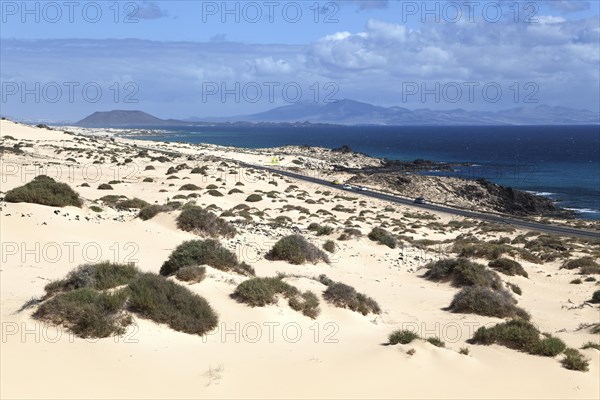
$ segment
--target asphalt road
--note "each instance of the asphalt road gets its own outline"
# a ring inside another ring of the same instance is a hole
[[[600,239],[600,232],[596,232],[588,230],[557,225],[545,224],[518,219],[510,216],[505,216],[452,208],[435,204],[415,204],[412,199],[408,199],[384,193],[369,190],[363,191],[354,191],[353,189],[352,193],[358,195],[373,198],[398,204],[407,205],[425,210],[436,211],[471,218],[505,224],[518,228],[526,229],[554,235],[576,237],[590,239]],[[329,181],[315,177],[304,175],[281,169],[244,163],[234,160],[230,161],[234,161],[247,168],[261,169],[289,177],[321,185],[332,188],[341,189],[340,185],[336,185]]]

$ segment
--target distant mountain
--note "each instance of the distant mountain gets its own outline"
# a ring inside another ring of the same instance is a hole
[[[437,110],[423,109],[411,110],[400,107],[383,107],[352,100],[346,99],[322,105],[314,104],[310,106],[303,103],[294,104],[251,115],[212,119],[216,121],[283,122],[306,121],[313,123],[322,123],[348,125],[388,125],[392,126],[415,125],[535,125],[600,124],[600,114],[587,110],[579,110],[562,107],[553,107],[545,105],[529,108],[517,108],[495,112],[467,111],[463,109],[445,110]]]
[[[279,107],[260,113],[240,116],[203,118],[193,117],[185,120],[161,119],[141,111],[127,111],[119,110],[104,112],[96,112],[76,123],[77,126],[93,127],[173,126],[194,125],[203,126],[263,124],[274,125],[278,124],[295,125],[319,124],[356,125],[383,125],[394,126],[429,125],[435,126],[454,125],[588,125],[600,124],[600,114],[592,111],[542,105],[529,108],[522,107],[494,112],[476,111],[468,111],[463,109],[443,110],[418,109],[412,110],[400,107],[384,107],[346,99],[327,104],[299,103]]]
[[[129,126],[149,126],[166,125],[169,120],[163,120],[142,111],[128,110],[112,110],[114,111],[100,112],[96,112],[75,123],[77,126],[88,127],[105,127],[118,126],[122,127]]]

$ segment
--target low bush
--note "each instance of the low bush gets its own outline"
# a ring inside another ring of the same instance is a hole
[[[507,283],[507,285],[511,290],[514,293],[520,296],[521,294],[522,296],[522,290],[518,285],[510,283]]]
[[[246,199],[247,202],[257,202],[263,200],[262,196],[261,196],[257,194],[250,194]]]
[[[273,247],[267,255],[267,259],[273,260],[281,260],[298,265],[308,262],[315,264],[320,261],[328,263],[329,259],[326,253],[307,241],[306,239],[299,235],[290,235],[279,240]]]
[[[572,348],[567,348],[564,352],[564,357],[561,361],[561,363],[566,369],[578,371],[588,371],[589,367],[589,360],[582,354],[576,349]]]
[[[361,237],[363,233],[359,230],[355,228],[345,228],[343,232],[338,239],[338,240],[342,241],[349,240],[355,238]]]
[[[589,341],[590,342],[585,343],[581,348],[582,349],[588,349],[592,348],[600,351],[600,343],[597,343]]]
[[[71,206],[80,207],[83,203],[78,194],[66,184],[57,182],[53,179],[45,175],[39,175],[23,186],[17,187],[7,192],[4,198],[5,202],[17,203],[24,202],[56,207],[60,207]]]
[[[474,335],[469,341],[474,344],[481,344],[485,345],[496,344],[535,355],[550,357],[554,357],[567,349],[565,343],[560,339],[547,334],[541,335],[538,329],[532,324],[523,320],[512,320],[489,327],[482,327],[477,330]]]
[[[336,243],[331,240],[327,240],[323,245],[323,249],[329,252],[330,253],[334,253],[336,249]]]
[[[417,334],[409,330],[398,330],[391,333],[388,337],[388,343],[392,345],[399,344],[408,344],[415,340],[421,338]]]
[[[311,223],[308,227],[308,229],[316,233],[317,236],[329,235],[330,234],[334,231],[334,228],[330,226],[324,225],[326,226],[323,226],[317,223]]]
[[[196,283],[200,282],[205,279],[206,272],[206,268],[202,266],[192,265],[194,266],[188,266],[178,269],[175,274],[176,278],[182,281],[192,283]]]
[[[147,177],[148,178],[144,178],[143,181],[145,183],[150,183],[154,182],[153,178]]]
[[[65,279],[54,281],[46,285],[45,289],[48,295],[58,292],[62,292],[85,288],[89,288],[99,290],[105,290],[128,284],[133,279],[138,275],[139,271],[133,264],[119,264],[106,261],[101,263],[91,264],[84,264],[69,273]]]
[[[368,238],[373,241],[379,242],[379,243],[387,246],[392,249],[396,247],[396,239],[389,232],[384,229],[379,227],[375,227],[368,235]]]
[[[179,269],[190,266],[208,265],[214,268],[224,271],[233,271],[245,275],[249,275],[246,267],[240,268],[236,255],[225,248],[216,240],[209,239],[207,240],[192,240],[184,242],[177,247],[163,264],[160,270],[160,274],[164,276],[169,276],[176,273]]]
[[[462,257],[460,258],[439,260],[429,264],[425,267],[429,270],[423,275],[428,279],[436,281],[451,281],[454,286],[477,286],[488,287],[499,291],[502,287],[500,277],[494,272],[488,269],[483,265],[472,262]]]
[[[313,319],[317,317],[319,313],[319,302],[317,297],[314,293],[310,292],[301,293],[297,288],[284,282],[281,277],[269,277],[265,278],[255,278],[247,280],[238,285],[232,296],[236,300],[254,307],[262,307],[267,305],[276,303],[278,293],[288,299],[288,303],[291,308]]]
[[[205,299],[193,293],[184,287],[155,274],[147,273],[140,275],[129,284],[130,294],[129,309],[143,317],[159,323],[164,323],[175,330],[191,334],[202,335],[216,327],[218,322],[218,316]]]
[[[224,195],[220,192],[218,190],[212,189],[207,192],[207,194],[208,194],[215,197],[223,197]]]
[[[40,305],[33,315],[34,318],[50,323],[63,326],[76,335],[83,338],[102,338],[110,336],[123,334],[126,328],[131,322],[131,318],[124,313],[122,309],[127,298],[127,292],[122,290],[112,294],[99,292],[86,286],[67,292],[58,294]]]
[[[111,185],[104,183],[105,184],[101,184],[98,186],[98,190],[113,190],[113,187]]]
[[[475,314],[485,316],[502,318],[513,317],[517,317],[527,320],[530,318],[527,312],[516,306],[516,300],[507,292],[503,290],[493,290],[487,287],[475,286],[470,286],[464,288],[455,295],[449,307],[451,311],[456,313]]]
[[[218,217],[213,213],[198,206],[186,206],[177,218],[177,227],[182,230],[212,237],[232,237],[236,235],[237,231],[234,226],[233,226],[223,219]]]
[[[592,297],[590,301],[592,303],[600,303],[600,290],[596,290],[592,295]]]
[[[191,191],[200,190],[201,188],[194,184],[184,184],[178,189],[181,191]]]
[[[150,205],[149,203],[145,201],[138,198],[133,198],[135,199],[128,199],[117,202],[116,207],[116,208],[120,210],[131,209],[141,209]]]
[[[497,270],[497,271],[509,276],[519,275],[527,278],[528,274],[521,265],[521,264],[515,261],[505,258],[499,258],[489,262],[488,266],[493,269]]]
[[[357,292],[353,287],[339,282],[336,282],[329,285],[323,294],[325,300],[337,307],[350,309],[351,310],[366,315],[371,312],[377,314],[381,313],[381,309],[375,300],[363,294]]]
[[[427,338],[427,342],[428,342],[433,345],[441,348],[445,347],[445,342],[440,339],[441,338],[435,337],[429,337],[431,338]]]
[[[595,261],[593,257],[589,256],[586,256],[571,260],[564,262],[561,268],[570,270],[575,269],[580,269],[581,273],[600,273],[600,265]],[[583,272],[583,270],[589,271],[587,272]]]
[[[167,210],[167,208],[161,205],[155,205],[149,205],[145,207],[144,207],[139,211],[138,216],[141,220],[145,221],[151,219],[158,214]]]

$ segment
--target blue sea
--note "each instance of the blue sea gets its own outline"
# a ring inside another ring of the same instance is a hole
[[[373,156],[408,161],[418,159],[469,164],[455,167],[454,171],[437,172],[432,171],[427,174],[454,176],[477,179],[484,178],[499,184],[544,195],[556,201],[559,206],[576,211],[581,218],[600,220],[600,126],[479,126],[457,127],[344,127],[340,126],[284,127],[145,127],[168,132],[159,136],[134,136],[138,139],[203,143],[252,148],[276,147],[286,145],[303,145],[335,148],[345,144],[354,150]]]

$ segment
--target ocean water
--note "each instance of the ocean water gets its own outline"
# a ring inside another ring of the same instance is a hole
[[[427,172],[433,175],[457,176],[471,179],[483,178],[507,186],[548,196],[561,206],[576,211],[581,218],[600,220],[600,126],[522,126],[416,127],[321,127],[172,127],[145,127],[168,131],[160,136],[134,136],[139,139],[204,143],[241,147],[260,148],[288,145],[305,145],[335,148],[345,144],[354,150],[378,157],[408,161],[418,159],[469,164],[458,166],[451,172]]]

